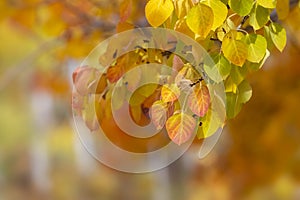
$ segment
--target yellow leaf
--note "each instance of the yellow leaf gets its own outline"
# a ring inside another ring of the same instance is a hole
[[[276,6],[277,0],[257,0],[257,3],[262,6],[266,8],[275,8]]]
[[[248,52],[248,47],[244,41],[244,35],[241,33],[234,30],[228,32],[223,39],[222,46],[222,50],[224,54],[225,57],[232,63],[239,66],[242,66],[245,62],[247,58]]]
[[[184,113],[179,113],[172,116],[167,120],[166,124],[166,128],[170,139],[175,143],[179,145],[189,140],[192,135],[196,125],[196,121],[193,117],[188,115]]]
[[[218,0],[210,0],[203,2],[210,7],[211,7],[214,16],[213,20],[213,24],[211,30],[215,31],[217,28],[221,26],[226,19],[227,18],[228,10],[226,6],[222,1]]]
[[[200,3],[199,4],[193,7],[188,13],[187,17],[186,22],[188,26],[194,33],[199,35],[200,38],[205,39],[209,33],[212,28],[213,24],[214,17],[213,10],[208,6],[204,4]]]
[[[192,38],[194,38],[195,35],[188,26],[187,27],[186,20],[184,19],[179,19],[175,24],[174,30],[182,33],[187,35],[188,36]]]
[[[162,101],[165,102],[171,102],[177,100],[180,94],[180,90],[176,84],[172,84],[168,85],[163,85],[162,90],[161,88],[161,93]]]
[[[173,4],[171,0],[150,0],[147,4],[145,8],[145,14],[148,21],[151,26],[156,27],[157,27],[164,23],[167,19],[172,13],[174,9],[174,8]]]
[[[175,12],[179,20],[180,19],[181,19],[185,17],[190,9],[192,5],[191,6],[191,1],[189,0],[177,0],[175,1],[174,2],[175,8]]]

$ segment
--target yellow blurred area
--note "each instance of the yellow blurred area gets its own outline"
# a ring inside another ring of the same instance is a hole
[[[228,122],[219,141],[213,151],[203,161],[197,158],[198,145],[192,146],[186,154],[167,168],[152,173],[142,174],[126,174],[111,169],[94,160],[83,147],[74,129],[71,107],[71,73],[85,55],[100,41],[115,31],[110,29],[106,33],[88,23],[87,30],[83,29],[86,22],[76,21],[74,16],[55,5],[48,7],[44,3],[37,12],[31,5],[38,5],[41,0],[17,1],[0,1],[0,157],[0,200],[29,199],[55,199],[59,200],[72,199],[76,200],[87,199],[113,200],[117,199],[134,200],[144,199],[171,200],[259,200],[274,199],[279,200],[300,199],[300,68],[299,64],[300,50],[300,10],[293,11],[284,22],[288,32],[288,44],[283,53],[274,52],[262,69],[248,77],[253,89],[253,98],[243,108],[241,112],[235,119]],[[113,25],[120,1],[111,1],[106,11],[105,6],[109,1],[89,1],[84,7],[85,1],[66,1],[77,7],[81,5],[82,12],[91,11],[92,14],[104,16]],[[139,6],[135,6],[133,11],[138,14],[131,21],[142,16]],[[179,31],[185,31],[185,23],[177,26]],[[44,21],[37,22],[36,13],[42,16]],[[15,16],[19,8],[22,14]],[[95,8],[94,3],[99,4],[99,8]],[[51,8],[56,11],[48,13]],[[15,19],[19,24],[11,19]]]

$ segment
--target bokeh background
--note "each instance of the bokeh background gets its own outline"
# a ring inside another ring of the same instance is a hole
[[[126,174],[108,168],[93,159],[83,148],[73,128],[71,105],[71,74],[90,50],[103,40],[116,32],[116,26],[119,20],[120,0],[1,0],[0,5],[0,200],[23,199],[101,199],[105,200],[123,199],[127,200],[143,199],[210,200],[243,199],[247,200],[272,199],[277,200],[300,199],[300,67],[299,63],[300,53],[300,10],[297,6],[291,10],[289,15],[282,23],[287,30],[288,38],[287,46],[283,53],[274,51],[261,70],[247,77],[253,88],[253,97],[243,108],[241,112],[235,119],[228,121],[219,141],[213,151],[203,161],[197,158],[198,144],[193,145],[185,155],[168,167],[157,172],[144,174]],[[145,0],[140,1],[134,0],[133,13],[130,19],[136,26],[148,26],[144,16]]]

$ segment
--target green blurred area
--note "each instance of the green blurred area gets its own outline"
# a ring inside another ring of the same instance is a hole
[[[0,162],[0,199],[127,199],[205,199],[236,199],[255,200],[276,199],[280,200],[293,199],[300,199],[300,68],[299,64],[300,44],[299,11],[285,25],[288,31],[288,45],[283,53],[274,52],[262,70],[248,77],[253,87],[253,98],[243,108],[240,114],[233,120],[229,121],[216,147],[205,159],[199,161],[196,155],[198,146],[192,147],[184,156],[167,168],[156,172],[139,175],[121,173],[103,166],[92,158],[83,148],[74,130],[71,112],[71,91],[70,87],[71,73],[68,68],[68,61],[76,62],[81,61],[73,58],[57,60],[55,51],[65,44],[58,41],[52,42],[51,38],[37,38],[15,27],[9,20],[1,20],[0,25]]]

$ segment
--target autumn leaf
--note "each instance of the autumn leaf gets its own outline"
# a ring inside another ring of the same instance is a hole
[[[189,140],[192,135],[194,130],[196,126],[196,121],[193,117],[181,112],[172,116],[167,120],[166,124],[166,128],[170,139],[175,143],[179,145]]]
[[[110,66],[107,70],[107,79],[108,79],[110,83],[114,83],[116,82],[123,76],[124,72],[124,68],[120,65],[116,65],[114,66]]]
[[[151,108],[150,113],[152,121],[157,130],[161,130],[165,124],[167,116],[167,103],[164,102],[160,100],[159,100],[155,102],[154,102]]]
[[[161,88],[161,93],[162,101],[165,102],[171,102],[177,100],[180,94],[180,90],[176,84],[172,84],[168,85],[163,85],[162,90]]]
[[[74,71],[72,75],[73,83],[78,94],[82,95],[82,96],[86,95],[90,93],[95,93],[96,91],[97,83],[98,79],[100,76],[103,77],[97,69],[87,66],[83,66],[85,67],[79,67]],[[101,91],[102,89],[104,90],[106,79],[104,78],[100,79],[101,83],[102,81],[103,87],[101,88],[97,88],[98,93],[99,92],[103,92]]]
[[[191,8],[191,9],[188,13],[186,21],[188,27],[196,34],[198,34],[201,39],[205,39],[209,33],[213,25],[214,15],[212,9],[208,6],[204,4],[200,3],[192,8]]]
[[[189,95],[188,100],[188,105],[192,112],[201,117],[202,117],[207,113],[210,103],[210,96],[209,91],[207,86],[203,85],[199,84],[201,85],[197,85],[191,94]]]
[[[245,62],[247,58],[248,52],[248,47],[246,43],[244,41],[244,37],[243,33],[235,31],[231,30],[233,31],[228,32],[223,39],[222,46],[222,50],[224,54],[225,57],[234,64],[238,66],[242,66]]]
[[[173,4],[171,0],[150,0],[147,4],[145,8],[145,14],[147,19],[151,26],[156,27],[157,27],[164,23],[167,19],[172,13],[174,9],[174,8]]]

